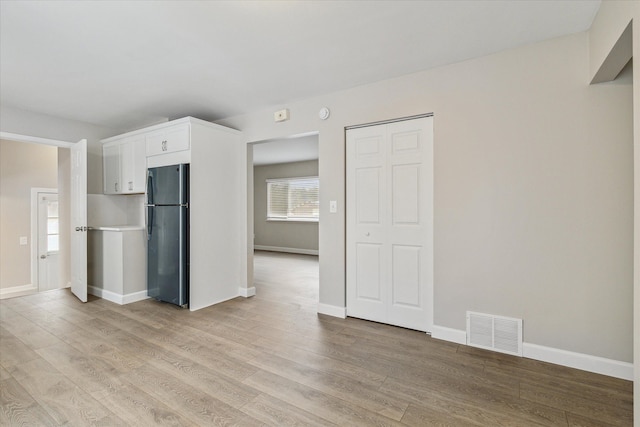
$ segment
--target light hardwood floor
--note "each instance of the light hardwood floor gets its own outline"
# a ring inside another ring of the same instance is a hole
[[[149,300],[122,306],[95,297],[83,305],[65,290],[0,301],[0,425],[100,425],[104,426],[145,425],[299,425],[384,426],[388,425],[515,426],[542,425],[599,426],[632,424],[632,383],[586,372],[470,348],[432,339],[423,333],[355,319],[339,319],[316,314],[318,270],[317,257],[262,252],[256,254],[256,296],[249,299],[240,298],[194,312]]]

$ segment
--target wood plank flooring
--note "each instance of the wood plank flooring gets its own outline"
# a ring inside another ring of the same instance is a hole
[[[0,425],[148,426],[152,425],[339,426],[445,426],[632,426],[632,382],[621,380],[526,359],[507,356],[432,339],[427,334],[351,318],[339,319],[317,314],[318,288],[318,257],[258,252],[255,259],[256,296],[249,299],[238,298],[194,313],[151,300],[120,306],[92,296],[87,304],[80,303],[66,289],[0,301]]]

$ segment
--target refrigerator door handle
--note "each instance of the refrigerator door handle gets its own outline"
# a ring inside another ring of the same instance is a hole
[[[148,240],[152,240],[151,239],[153,224],[153,208],[154,204],[153,199],[153,177],[151,171],[147,171],[147,200],[145,220],[146,222],[147,236]]]
[[[153,193],[153,177],[150,171],[148,171],[147,186],[147,202],[150,206],[154,204],[153,198],[154,200]]]
[[[145,216],[148,240],[151,240],[152,231],[153,227],[153,213],[154,207],[152,206],[148,206],[147,209],[147,215]]]

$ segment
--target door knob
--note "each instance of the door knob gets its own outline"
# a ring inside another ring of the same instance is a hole
[[[46,255],[41,255],[40,258],[42,259],[46,259]]]

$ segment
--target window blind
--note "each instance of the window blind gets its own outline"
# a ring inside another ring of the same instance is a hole
[[[267,219],[276,220],[294,220],[317,221],[319,217],[319,181],[318,177],[299,177],[294,178],[270,179],[266,180],[267,186]]]

